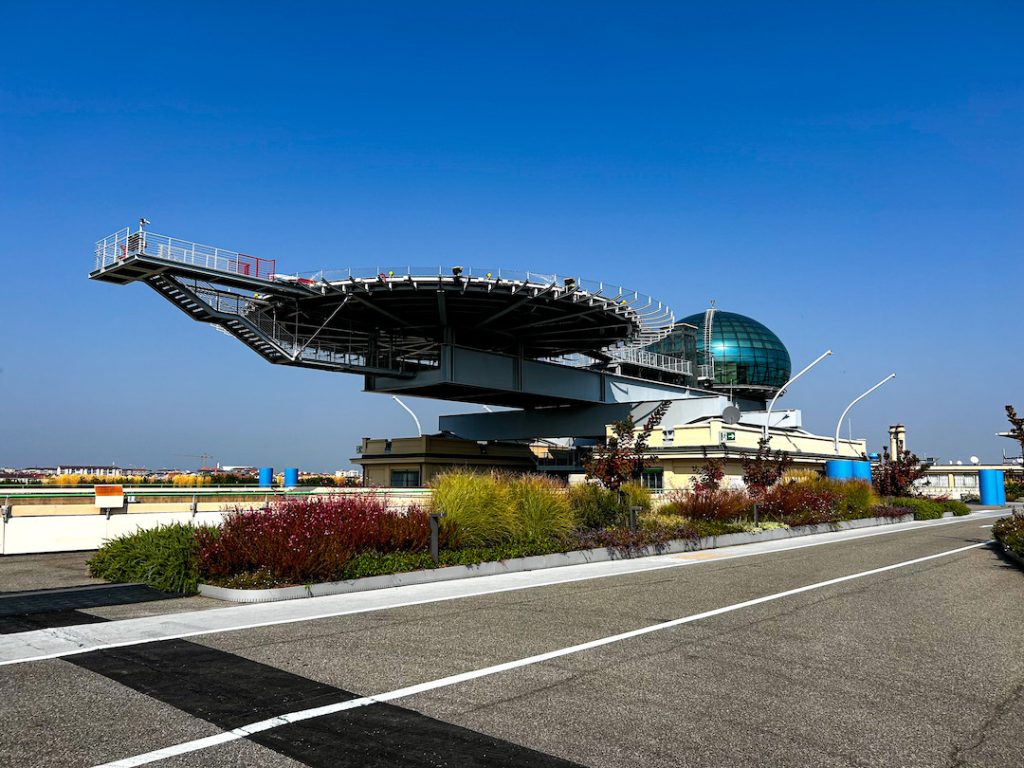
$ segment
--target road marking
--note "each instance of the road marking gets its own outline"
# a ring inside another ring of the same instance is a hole
[[[700,564],[701,560],[674,561],[670,555],[661,555],[457,580],[322,597],[311,600],[274,602],[122,620],[82,627],[43,630],[0,636],[0,666],[40,661],[82,653],[170,640],[263,628],[422,605],[618,576],[638,575],[663,569]],[[963,517],[939,520],[921,521],[817,534],[795,539],[774,540],[729,546],[715,551],[722,554],[714,562],[754,556],[775,554],[812,547],[963,523]],[[981,512],[977,519],[996,516],[1000,513]],[[259,618],[269,614],[278,618]]]
[[[564,657],[649,634],[815,590],[941,558],[990,545],[991,540],[894,564],[832,579],[718,608],[563,648],[382,693],[290,713],[256,722],[216,735],[174,745],[146,753],[99,765],[94,768],[130,768],[185,754],[192,753],[286,725],[349,710],[395,700]]]
[[[992,528],[993,526],[993,524],[987,524],[989,525],[983,525],[979,527],[981,528]]]

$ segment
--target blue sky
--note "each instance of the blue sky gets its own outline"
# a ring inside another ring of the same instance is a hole
[[[363,393],[359,377],[275,367],[208,326],[194,323],[145,287],[88,283],[93,241],[146,215],[158,232],[274,258],[286,271],[365,264],[480,263],[581,274],[651,292],[685,317],[715,298],[719,307],[755,316],[779,334],[799,367],[830,346],[836,353],[779,402],[803,409],[805,426],[828,434],[848,401],[893,369],[899,377],[853,410],[853,431],[878,448],[890,423],[905,422],[911,449],[939,458],[1000,457],[1005,402],[1024,408],[1021,296],[1024,183],[1024,7],[1017,3],[703,4],[675,3],[289,3],[65,4],[7,1],[0,30],[0,217],[4,286],[0,356],[0,466],[83,461],[191,466],[204,451],[223,463],[344,467],[361,437],[413,433],[411,419],[387,398]],[[426,426],[467,406],[412,400]]]

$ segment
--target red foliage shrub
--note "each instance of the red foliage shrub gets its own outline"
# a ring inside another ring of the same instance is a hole
[[[399,551],[420,552],[429,549],[430,534],[428,513],[416,506],[403,513],[389,511],[381,498],[363,495],[346,495],[285,500],[277,502],[268,510],[236,510],[229,513],[220,528],[200,528],[197,532],[199,569],[203,576],[216,578],[261,571],[297,584],[338,579],[346,561],[356,554],[369,551],[384,553]]]
[[[800,482],[775,486],[767,490],[759,502],[758,511],[762,517],[774,519],[792,526],[828,523],[836,520],[839,497],[834,487],[827,482]]]
[[[668,501],[659,511],[668,514],[676,514],[693,521],[730,521],[735,520],[747,514],[751,506],[751,500],[743,490],[725,489],[696,484],[693,490],[671,492]]]

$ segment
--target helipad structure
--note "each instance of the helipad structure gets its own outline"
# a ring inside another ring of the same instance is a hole
[[[273,363],[365,375],[367,390],[521,407],[570,403],[619,401],[629,382],[614,380],[620,368],[662,370],[673,385],[687,384],[692,370],[685,362],[644,349],[672,331],[674,316],[667,306],[640,292],[569,276],[470,267],[382,267],[291,275],[279,271],[275,261],[140,230],[125,229],[98,242],[92,279],[121,284],[142,281],[198,321],[215,324]]]
[[[195,320],[214,325],[272,363],[363,375],[365,391],[508,407],[514,410],[440,417],[441,436],[477,442],[567,439],[581,445],[604,439],[609,424],[632,414],[640,423],[660,402],[672,401],[664,425],[692,426],[718,422],[759,431],[766,422],[765,402],[778,392],[790,375],[790,357],[778,337],[754,319],[712,308],[678,323],[667,305],[638,291],[570,275],[454,265],[421,267],[395,265],[306,273],[285,271],[273,260],[148,232],[142,227],[122,230],[97,242],[92,279],[118,284],[143,282]],[[799,411],[774,411],[770,428],[788,435],[788,450],[802,434]],[[854,441],[843,452],[859,455],[863,443]],[[737,440],[740,455],[750,447]],[[657,435],[668,451],[670,439]],[[690,453],[700,447],[686,441]]]

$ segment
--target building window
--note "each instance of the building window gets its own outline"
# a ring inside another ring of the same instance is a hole
[[[665,446],[670,446],[674,444],[674,429],[666,429],[662,431],[663,445]]]
[[[652,490],[664,490],[663,471],[661,468],[654,468],[652,469],[646,469],[641,476],[641,483],[643,487]]]
[[[409,469],[405,470],[391,470],[391,487],[397,487],[401,488],[416,487],[420,486],[420,471],[417,469]]]

